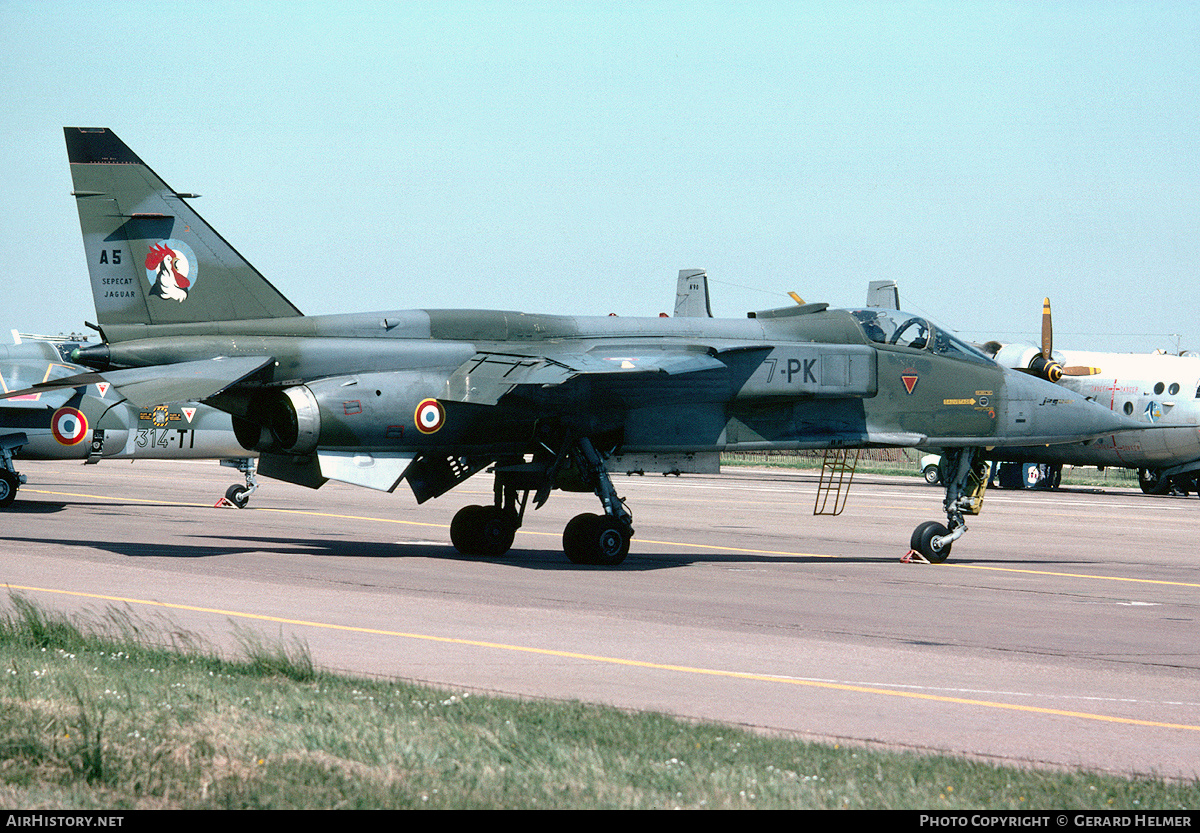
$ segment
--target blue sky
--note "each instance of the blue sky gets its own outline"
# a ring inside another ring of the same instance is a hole
[[[669,3],[665,2],[69,2],[0,0],[1,167],[0,332],[78,330],[93,314],[61,127],[110,126],[175,189],[204,195],[192,205],[302,310],[310,314],[424,307],[502,308],[554,313],[652,315],[671,309],[678,269],[707,268],[718,317],[789,304],[787,290],[838,306],[862,305],[868,280],[896,279],[904,307],[930,316],[975,340],[1037,338],[1042,297],[1053,299],[1057,347],[1130,351],[1200,347],[1200,311],[1194,294],[1200,242],[1200,4],[1108,2]]]

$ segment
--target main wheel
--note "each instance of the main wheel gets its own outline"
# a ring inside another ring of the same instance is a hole
[[[573,563],[606,566],[616,566],[623,562],[629,551],[632,531],[624,522],[607,515],[583,514],[572,519],[564,530],[563,539],[564,552]]]
[[[224,495],[226,499],[240,509],[244,508],[248,503],[250,495],[250,488],[241,485],[235,484],[229,487]]]
[[[1139,480],[1139,484],[1143,493],[1154,495],[1162,495],[1167,494],[1171,486],[1169,478],[1163,478],[1161,470],[1142,468],[1138,469]]]
[[[0,508],[4,508],[11,505],[15,499],[19,486],[19,480],[16,474],[7,470],[0,470]]]
[[[486,506],[478,516],[478,526],[477,530],[479,554],[492,557],[501,556],[509,551],[515,539],[516,524],[504,510],[495,506]]]
[[[999,469],[997,484],[1001,489],[1023,489],[1025,486],[1024,473],[1024,465],[1020,463],[1006,462],[1000,464]]]
[[[926,466],[923,470],[923,476],[926,483],[930,485],[936,485],[939,481],[939,476],[938,467],[932,464]]]
[[[477,517],[486,507],[476,505],[469,505],[459,510],[453,517],[450,528],[450,536],[452,545],[463,555],[475,555],[479,554],[476,550],[478,522]]]
[[[499,556],[505,554],[510,549],[515,537],[516,526],[508,514],[498,507],[473,505],[462,508],[453,518],[450,531],[452,545],[462,554],[477,556]]]
[[[1185,498],[1190,493],[1195,493],[1200,497],[1200,481],[1194,473],[1189,473],[1173,478],[1173,482]]]
[[[932,563],[941,563],[945,561],[951,552],[952,544],[946,543],[935,549],[933,543],[933,538],[948,535],[950,531],[943,525],[935,521],[929,521],[921,524],[914,530],[910,539],[910,548],[919,553]]]
[[[1048,487],[1051,489],[1059,489],[1061,485],[1062,473],[1063,464],[1053,464],[1049,467],[1048,476]]]

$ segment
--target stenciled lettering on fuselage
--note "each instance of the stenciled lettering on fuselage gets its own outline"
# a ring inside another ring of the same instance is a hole
[[[788,358],[783,368],[778,367],[780,360],[769,358],[763,362],[769,368],[766,381],[769,385],[773,381],[777,371],[785,378],[788,385],[792,384],[796,375],[802,373],[802,383],[818,384],[818,379],[816,375],[816,369],[817,359],[810,359]]]
[[[134,441],[137,448],[143,450],[160,449],[191,449],[195,447],[195,431],[188,426],[192,423],[197,410],[196,406],[184,406],[175,411],[168,406],[162,404],[138,412],[139,423]]]
[[[782,346],[771,350],[739,391],[740,397],[791,395],[851,395],[868,396],[874,392],[874,351],[869,347],[853,345],[828,345],[819,347]]]
[[[172,413],[167,405],[157,405],[151,409],[140,411],[138,417],[140,421],[147,421],[156,427],[167,427],[170,423],[183,419],[182,413]]]
[[[993,392],[989,390],[978,390],[974,392],[974,396],[957,398],[945,398],[942,402],[942,406],[967,406],[976,411],[986,411],[991,418],[995,419],[995,411],[992,401]]]
[[[137,448],[141,450],[149,450],[157,448],[173,450],[189,450],[195,448],[195,430],[183,428],[139,428],[136,433],[135,442]]]

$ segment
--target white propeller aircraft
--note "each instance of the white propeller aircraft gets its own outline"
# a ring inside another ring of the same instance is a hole
[[[1054,350],[1049,298],[1044,300],[1041,347],[1026,344],[990,342],[982,346],[999,364],[1051,380],[1086,398],[1147,424],[1147,430],[1126,432],[1080,443],[1030,448],[995,449],[995,457],[1002,461],[1046,463],[1052,467],[1051,478],[1055,478],[1063,464],[1138,469],[1141,489],[1148,494],[1196,492],[1200,465],[1200,357],[1189,355],[1112,353]]]

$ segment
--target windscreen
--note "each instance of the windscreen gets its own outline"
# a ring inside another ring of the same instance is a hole
[[[990,365],[996,364],[982,352],[953,335],[950,331],[935,325],[926,318],[897,310],[872,308],[852,311],[852,315],[858,322],[869,340],[876,343],[917,350],[927,350],[954,358]]]

